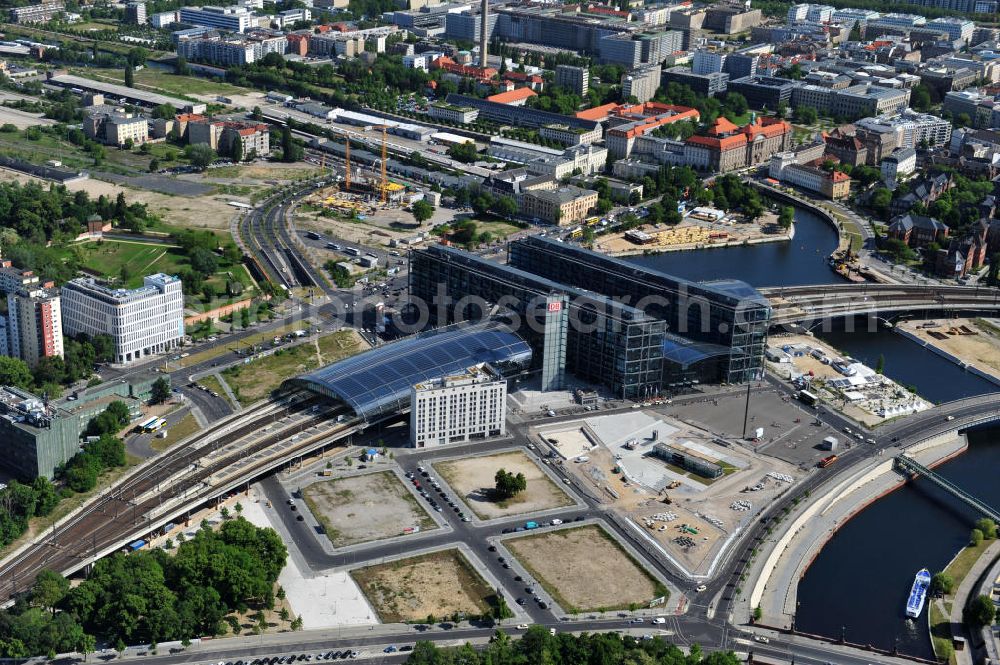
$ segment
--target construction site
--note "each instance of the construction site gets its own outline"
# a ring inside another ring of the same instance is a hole
[[[609,507],[618,518],[642,534],[690,575],[707,575],[727,542],[778,496],[785,492],[800,475],[794,466],[770,457],[758,455],[738,444],[721,439],[690,424],[654,412],[638,411],[632,413],[601,416],[536,428],[533,433],[539,443],[553,450],[555,469],[588,488],[595,498]]]
[[[331,210],[349,217],[354,217],[374,214],[387,207],[396,208],[403,204],[406,191],[404,186],[388,179],[386,165],[387,158],[386,129],[383,125],[382,132],[381,159],[369,169],[364,167],[359,163],[352,164],[350,139],[344,141],[344,163],[342,168],[339,164],[329,164],[335,183],[317,191],[305,199],[305,203],[317,208]],[[320,154],[320,166],[324,171],[327,167],[327,153]]]

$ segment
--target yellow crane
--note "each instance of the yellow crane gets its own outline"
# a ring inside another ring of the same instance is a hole
[[[350,192],[351,188],[351,177],[350,154],[350,138],[345,136],[345,192]]]
[[[381,196],[381,201],[383,205],[387,202],[387,194],[388,188],[386,162],[387,156],[386,131],[386,127],[383,123],[382,130],[381,170],[381,180],[380,184]]]

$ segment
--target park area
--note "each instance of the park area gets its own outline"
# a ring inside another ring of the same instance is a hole
[[[532,513],[574,504],[569,496],[550,480],[543,470],[522,451],[516,450],[483,457],[471,457],[441,462],[434,464],[442,479],[463,497],[470,509],[481,519],[491,519],[526,513]],[[527,488],[506,501],[494,501],[493,494],[496,473],[501,468],[512,474],[522,473],[527,481]]]
[[[271,354],[255,360],[246,365],[236,365],[225,370],[222,376],[241,404],[245,406],[265,398],[285,380],[352,355],[363,350],[361,339],[354,330],[341,330],[294,346],[277,349]]]
[[[528,536],[506,539],[503,544],[566,612],[605,611],[646,605],[656,597],[668,595],[665,586],[653,577],[609,534],[599,526],[592,525],[575,528],[555,530]]]
[[[404,534],[408,528],[414,532],[436,528],[435,522],[394,474],[390,470],[315,482],[303,489],[303,497],[313,515],[324,528],[328,538],[336,548],[383,539]]]
[[[351,573],[383,623],[432,621],[459,613],[466,615],[481,615],[490,611],[490,604],[496,593],[475,570],[463,554],[456,549],[448,549],[377,565],[356,569]]]

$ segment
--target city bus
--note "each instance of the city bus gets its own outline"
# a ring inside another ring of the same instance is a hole
[[[148,433],[155,432],[161,429],[167,422],[162,418],[151,418],[140,425],[141,431]]]
[[[816,396],[812,393],[806,390],[800,390],[798,394],[799,400],[803,403],[810,406],[815,406],[818,400]]]

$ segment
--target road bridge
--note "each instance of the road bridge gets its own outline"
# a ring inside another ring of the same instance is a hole
[[[910,479],[918,476],[922,476],[951,494],[995,522],[1000,523],[1000,513],[984,502],[970,494],[957,485],[911,458],[901,453],[893,458],[893,469]]]
[[[878,284],[864,283],[767,288],[758,290],[772,303],[772,325],[802,324],[808,326],[833,318],[869,316],[885,320],[905,313],[925,311],[947,312],[956,311],[1000,312],[1000,289],[977,286]]]

